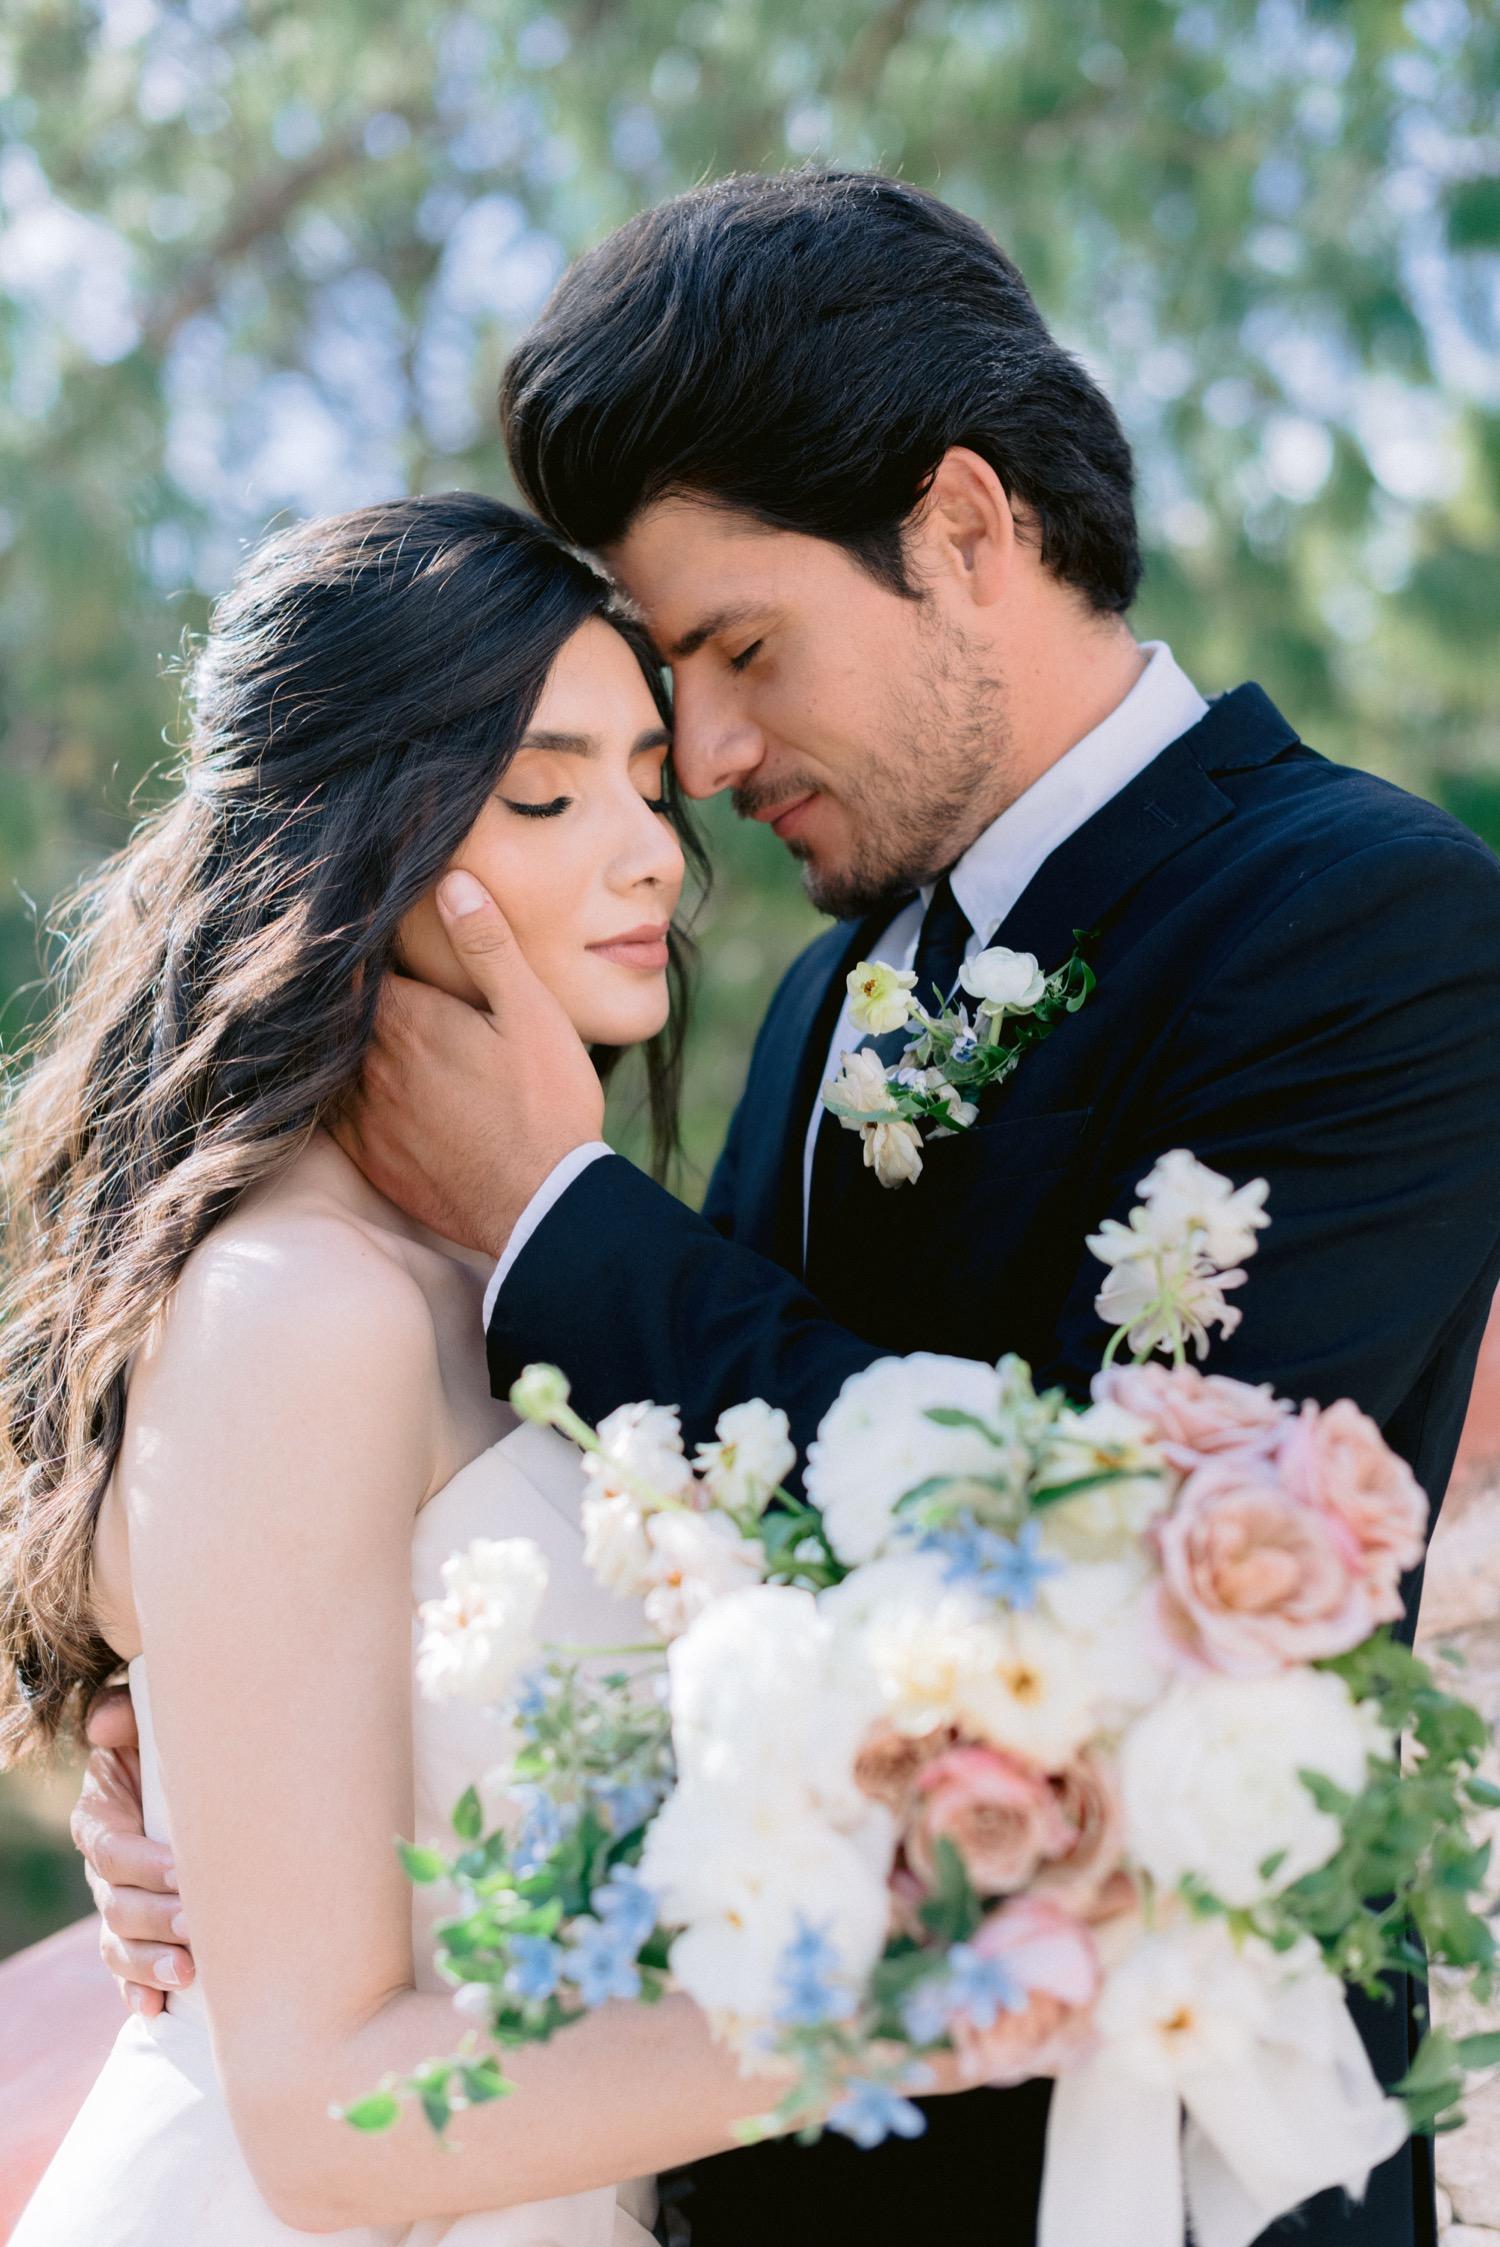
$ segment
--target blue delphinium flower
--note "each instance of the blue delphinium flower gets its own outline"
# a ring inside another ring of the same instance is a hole
[[[655,1811],[661,1799],[661,1788],[645,1778],[632,1780],[595,1782],[591,1789],[594,1805],[616,1836],[629,1834],[645,1824]]]
[[[511,1994],[523,2001],[543,2001],[554,1994],[562,1975],[563,1955],[560,1946],[549,1938],[528,1934],[516,1934],[509,1938],[510,1963],[504,1983]]]
[[[633,1866],[617,1865],[593,1897],[593,1911],[633,1957],[657,1926],[657,1899]]]
[[[867,2078],[851,2078],[844,2096],[828,2115],[828,2126],[853,2140],[862,2150],[870,2150],[890,2135],[914,2139],[925,2132],[926,2120],[919,2108],[892,2087]]]
[[[512,1702],[514,1715],[518,1728],[524,1732],[531,1730],[545,1712],[549,1697],[550,1680],[545,1669],[533,1668],[522,1675],[514,1688]]]
[[[940,1973],[925,1978],[908,1994],[902,2008],[903,2022],[908,2034],[917,2045],[933,2044],[945,2034],[954,2008],[953,1991],[948,1976]]]
[[[611,1999],[635,2000],[641,1993],[641,1976],[634,1957],[638,1944],[627,1939],[632,1931],[598,1919],[582,1918],[571,1929],[566,1972],[576,1985],[585,2008],[593,2009]]]
[[[1020,1611],[1034,1607],[1039,1586],[1062,1568],[1061,1563],[1040,1553],[1041,1525],[1034,1520],[1025,1522],[1014,1541],[976,1521],[972,1515],[960,1515],[946,1525],[928,1532],[922,1543],[943,1556],[945,1581],[966,1587]]]
[[[949,1952],[950,2002],[954,2010],[961,2012],[980,2030],[991,2028],[1000,2012],[1023,2012],[1029,2000],[1011,1968],[1002,1960],[985,1956],[970,1945],[959,1942]]]
[[[538,1785],[524,1781],[515,1785],[511,1791],[522,1809],[522,1818],[512,1840],[511,1862],[516,1872],[524,1878],[541,1869],[563,1840],[574,1820],[573,1813],[567,1813]]]
[[[978,1041],[972,1030],[965,1029],[960,1031],[954,1038],[950,1051],[950,1059],[953,1063],[964,1064],[973,1060],[978,1050]]]
[[[822,1928],[799,1919],[797,1932],[784,1948],[777,1969],[777,1981],[783,1997],[775,2016],[780,2025],[793,2028],[814,2028],[848,2018],[855,2006],[855,1996],[843,1979],[839,1955]]]

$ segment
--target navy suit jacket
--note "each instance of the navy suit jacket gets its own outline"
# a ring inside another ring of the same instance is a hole
[[[988,1098],[973,1131],[928,1144],[918,1186],[886,1191],[873,1179],[802,1247],[802,1146],[849,968],[879,936],[882,918],[828,931],[795,962],[771,1003],[702,1216],[618,1158],[601,1159],[572,1184],[529,1240],[500,1293],[488,1334],[496,1394],[532,1359],[561,1364],[587,1419],[637,1397],[679,1403],[689,1443],[706,1437],[726,1405],[758,1395],[784,1406],[803,1449],[845,1379],[883,1354],[921,1348],[992,1360],[1009,1349],[1082,1394],[1106,1339],[1092,1304],[1103,1274],[1083,1242],[1105,1216],[1125,1217],[1154,1159],[1181,1146],[1237,1182],[1266,1177],[1270,1218],[1239,1299],[1245,1320],[1209,1365],[1300,1398],[1351,1397],[1374,1416],[1438,1503],[1452,1466],[1484,1325],[1500,1268],[1500,864],[1475,837],[1435,807],[1309,750],[1255,685],[1229,692],[1044,863],[993,939],[1059,965],[1079,929],[1093,929],[1098,990]],[[928,2135],[861,2154],[839,2141],[770,2145],[714,2157],[688,2173],[694,2247],[824,2247],[836,2239],[903,2247],[928,2236],[1027,2247],[1033,2236],[1047,2087],[1033,2084],[930,2101]],[[1326,2195],[1288,2238],[1341,2247],[1427,2247],[1433,2236],[1430,2157],[1422,2145],[1385,2164],[1360,2210]],[[1387,2081],[1403,2070],[1411,2024],[1400,2002],[1361,2022]]]

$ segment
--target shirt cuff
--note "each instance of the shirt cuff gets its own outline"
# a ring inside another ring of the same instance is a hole
[[[614,1152],[606,1143],[599,1141],[585,1144],[572,1150],[558,1162],[534,1195],[519,1219],[487,1287],[483,1304],[483,1323],[487,1331],[502,1286],[531,1236],[574,1181],[595,1161]]]

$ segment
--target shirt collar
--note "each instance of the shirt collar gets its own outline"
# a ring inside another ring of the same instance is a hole
[[[1199,722],[1209,707],[1162,641],[1141,644],[1148,663],[1130,690],[1102,722],[1072,746],[984,831],[951,871],[952,888],[982,945],[1005,918],[1043,862],[1091,816],[1118,793],[1166,747]],[[921,893],[924,910],[931,897],[930,887]]]

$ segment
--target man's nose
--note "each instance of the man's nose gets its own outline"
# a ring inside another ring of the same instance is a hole
[[[677,779],[685,795],[700,800],[741,784],[763,761],[766,746],[760,729],[741,712],[718,703],[699,688],[678,685],[674,700],[673,760]]]

